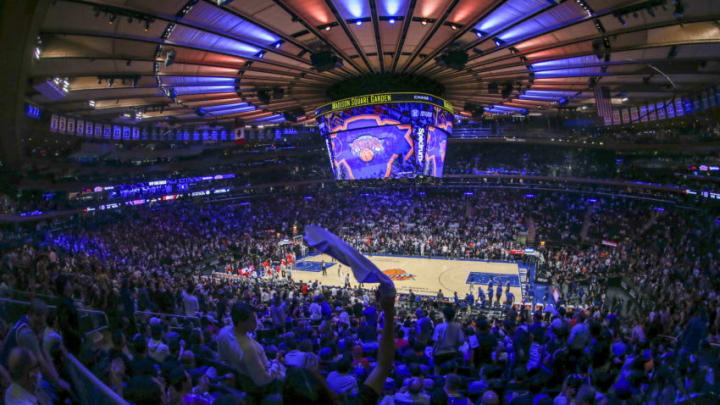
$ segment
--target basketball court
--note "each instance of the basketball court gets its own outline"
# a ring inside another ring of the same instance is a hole
[[[433,258],[406,256],[366,255],[366,257],[393,280],[398,291],[407,294],[411,288],[415,294],[435,296],[440,289],[445,297],[452,297],[456,291],[461,299],[471,290],[477,299],[477,287],[482,286],[487,293],[487,285],[492,277],[495,285],[501,283],[504,289],[509,280],[516,304],[522,298],[521,282],[527,274],[527,268],[511,262]],[[350,273],[350,281],[353,288],[358,285],[349,267],[341,264],[324,254],[318,254],[299,259],[291,275],[295,281],[312,282],[316,280],[327,286],[344,286],[345,274]],[[324,260],[327,270],[327,276],[322,276],[321,265]],[[337,274],[340,265],[342,274]]]

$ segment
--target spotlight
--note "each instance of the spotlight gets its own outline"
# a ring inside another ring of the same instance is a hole
[[[40,47],[36,47],[34,50],[34,55],[35,59],[40,59],[41,53],[41,49]]]
[[[457,26],[455,24],[451,24],[450,26],[452,30],[457,30]]]
[[[427,25],[428,21],[425,19],[424,18],[421,22],[421,23],[423,26]]]
[[[624,97],[622,97],[621,100],[622,102],[626,102],[630,99],[626,96]]]
[[[477,38],[482,38],[484,34],[481,30],[475,30],[475,34]]]
[[[328,24],[325,28],[325,31],[329,31],[331,30],[331,26],[329,25]]]
[[[259,51],[256,55],[256,56],[258,59],[262,59],[264,57],[265,53],[265,51]]]
[[[499,38],[495,38],[494,41],[496,45],[497,46],[499,47],[503,45],[505,43]]]
[[[97,103],[93,100],[88,100],[88,103],[89,107],[93,107],[94,108],[96,104]]]
[[[390,17],[392,18],[389,18],[388,22],[390,23],[388,24],[395,24],[396,20],[394,17]]]
[[[274,48],[277,49],[279,49],[281,47],[282,43],[282,41],[278,41],[274,44]]]
[[[362,22],[363,24],[362,20],[359,19],[355,21],[355,25],[358,26],[362,26]]]

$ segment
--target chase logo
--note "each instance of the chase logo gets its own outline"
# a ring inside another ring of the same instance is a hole
[[[350,145],[354,156],[359,157],[362,161],[367,162],[371,161],[374,157],[376,153],[382,153],[384,150],[382,143],[378,138],[368,135],[364,135],[354,140]]]
[[[389,277],[391,279],[395,281],[400,281],[412,279],[415,279],[415,275],[408,273],[404,270],[395,268],[396,269],[393,269],[383,270],[383,273]]]

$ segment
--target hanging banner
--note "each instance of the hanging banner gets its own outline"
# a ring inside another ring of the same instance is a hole
[[[58,127],[58,131],[63,134],[67,133],[66,132],[66,117],[62,116],[59,117]]]
[[[53,132],[58,132],[58,122],[59,118],[57,114],[53,114],[51,115],[50,126],[50,131]]]
[[[75,133],[75,119],[73,118],[67,118],[66,129],[66,133],[70,135],[74,135]]]

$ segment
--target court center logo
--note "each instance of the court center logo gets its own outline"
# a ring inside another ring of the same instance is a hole
[[[391,279],[396,281],[400,281],[412,279],[416,279],[414,275],[406,272],[405,270],[395,268],[393,269],[383,270],[383,273]]]
[[[384,149],[381,140],[373,136],[365,135],[358,138],[351,143],[351,147],[353,155],[360,158],[362,161],[367,162],[371,161],[374,157],[376,153],[382,153]]]

